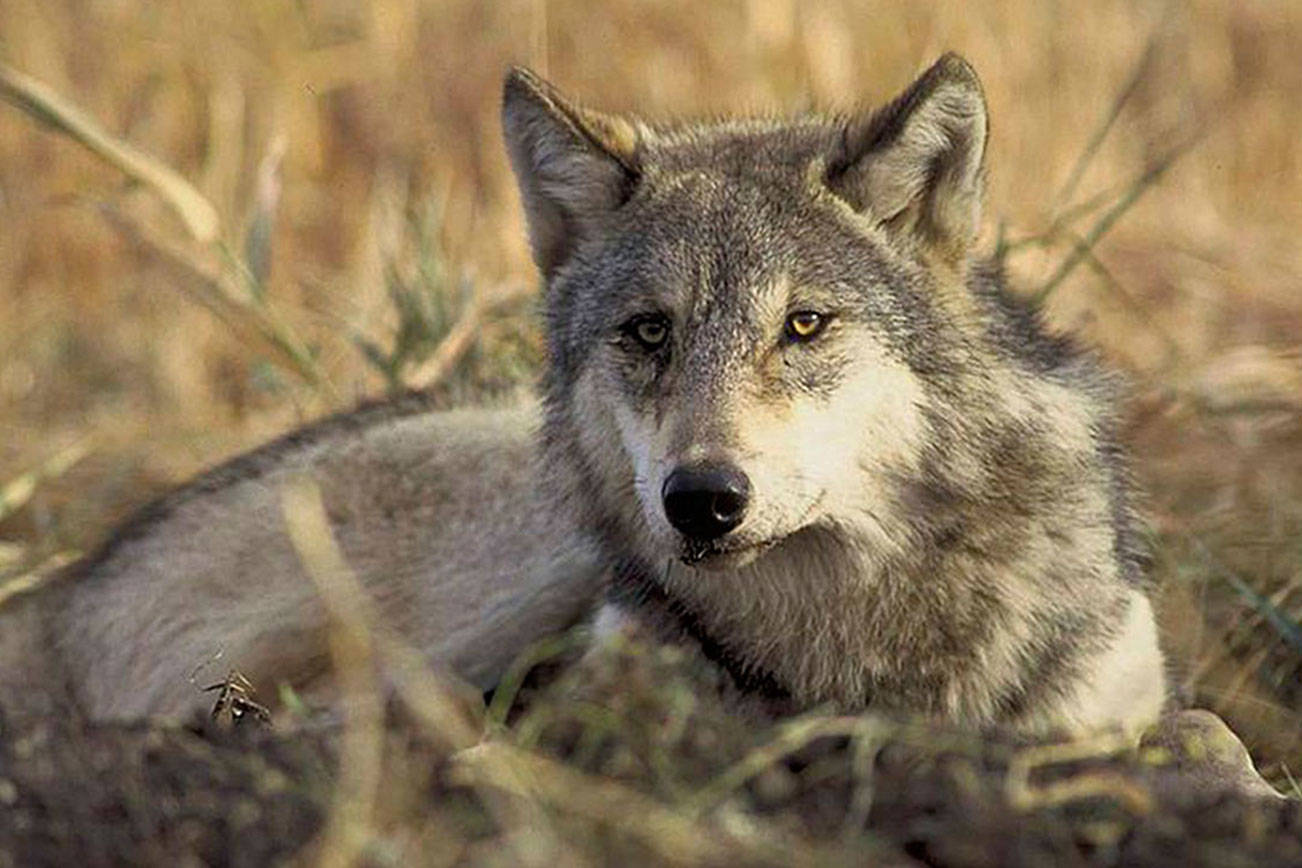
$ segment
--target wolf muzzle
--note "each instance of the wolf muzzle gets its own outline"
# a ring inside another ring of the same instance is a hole
[[[662,500],[666,516],[671,525],[686,537],[696,540],[713,540],[722,537],[741,524],[749,502],[750,484],[746,475],[737,468],[719,463],[693,466],[680,466],[670,473],[662,486]]]

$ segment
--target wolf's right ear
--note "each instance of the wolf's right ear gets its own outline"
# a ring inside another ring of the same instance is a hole
[[[583,109],[563,98],[556,89],[525,68],[513,67],[505,78],[502,112],[504,138],[523,201],[534,260],[547,280],[570,255],[578,238],[600,217],[618,207],[628,197],[637,179],[636,157],[639,132],[634,124],[624,119]]]

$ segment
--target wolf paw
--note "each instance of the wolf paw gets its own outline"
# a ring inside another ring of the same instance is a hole
[[[1251,797],[1278,799],[1285,798],[1262,778],[1254,766],[1250,754],[1242,742],[1218,715],[1202,709],[1192,709],[1167,714],[1145,732],[1140,741],[1141,756],[1151,764],[1172,769],[1182,779],[1196,789],[1214,792],[1234,791]]]

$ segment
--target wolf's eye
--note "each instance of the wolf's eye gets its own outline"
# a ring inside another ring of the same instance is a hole
[[[658,349],[666,342],[669,332],[669,322],[662,316],[653,314],[635,317],[629,321],[622,327],[622,331],[631,337],[644,349],[648,351]]]
[[[787,339],[796,342],[802,342],[811,340],[819,335],[825,328],[830,318],[829,316],[813,311],[797,311],[788,316],[784,328],[784,332]]]

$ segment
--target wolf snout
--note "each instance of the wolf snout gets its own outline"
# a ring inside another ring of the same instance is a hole
[[[749,502],[750,484],[746,475],[736,467],[719,464],[710,464],[677,468],[668,475],[662,487],[662,500],[666,516],[671,525],[686,537],[699,540],[712,540],[723,536],[737,527],[742,521]]]

